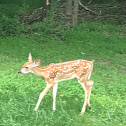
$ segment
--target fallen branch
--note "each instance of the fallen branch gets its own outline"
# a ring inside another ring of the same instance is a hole
[[[91,4],[92,0],[91,0],[87,3],[90,4]]]
[[[92,10],[83,5],[79,0],[79,5],[81,6],[86,10],[91,12],[96,15],[100,15],[98,14]]]

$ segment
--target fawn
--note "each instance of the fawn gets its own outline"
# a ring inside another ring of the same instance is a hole
[[[94,82],[94,81],[89,80],[92,73],[93,67],[93,62],[85,60],[78,60],[66,62],[58,63],[53,63],[46,66],[39,66],[40,64],[40,59],[34,61],[33,63],[32,58],[31,52],[30,54],[29,52],[28,62],[26,62],[18,73],[21,74],[28,73],[30,72],[35,74],[40,77],[44,79],[47,84],[47,85],[43,91],[40,94],[38,101],[34,110],[37,111],[37,110],[39,106],[41,101],[48,91],[53,87],[53,93],[52,91],[53,99],[53,111],[57,110],[56,109],[56,104],[55,106],[56,100],[56,96],[58,84],[59,80],[60,81],[76,78],[78,81],[82,86],[85,92],[85,98],[84,103],[81,112],[82,115],[84,113],[87,105],[90,107],[90,98],[91,92]]]

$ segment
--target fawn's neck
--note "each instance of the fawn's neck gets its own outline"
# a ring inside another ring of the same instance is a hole
[[[44,72],[47,70],[43,67],[37,66],[38,67],[33,67],[31,71],[38,76],[42,78],[46,78],[44,77],[46,76]]]

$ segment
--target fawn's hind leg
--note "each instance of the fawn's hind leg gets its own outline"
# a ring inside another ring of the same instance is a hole
[[[87,104],[90,108],[90,98],[91,92],[93,85],[94,82],[89,80],[85,81],[83,81],[81,82],[79,81],[82,86],[85,92],[85,98],[84,102],[81,112],[82,115],[85,111],[86,107]]]
[[[88,94],[89,92],[88,97],[87,104],[89,108],[90,106],[90,98],[91,92],[93,87],[94,81],[89,80],[87,82],[86,80],[86,85],[88,85],[89,89],[89,91]]]

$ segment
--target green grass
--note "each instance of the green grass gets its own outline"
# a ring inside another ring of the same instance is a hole
[[[125,121],[126,113],[126,103],[125,94],[126,90],[125,86],[126,82],[126,38],[123,33],[121,28],[111,25],[104,25],[100,23],[85,23],[80,25],[73,29],[67,30],[63,35],[63,40],[60,39],[51,35],[44,36],[36,34],[26,35],[21,35],[14,37],[1,38],[0,41],[0,125],[21,126],[87,126],[122,126],[126,125],[126,119]],[[91,78],[95,83],[92,91],[91,98],[91,109],[86,108],[86,113],[82,116],[80,116],[80,112],[83,104],[84,98],[84,94],[83,90],[81,86],[78,82],[74,80],[64,81],[59,83],[57,95],[57,103],[56,101],[57,108],[56,112],[52,112],[52,92],[50,91],[44,98],[37,112],[33,111],[37,101],[40,93],[44,88],[47,84],[42,79],[32,74],[19,75],[17,72],[27,60],[29,51],[31,52],[34,60],[40,58],[42,66],[47,65],[53,62],[60,62],[79,59],[95,60],[94,65],[94,70]],[[63,97],[59,96],[63,93]]]

